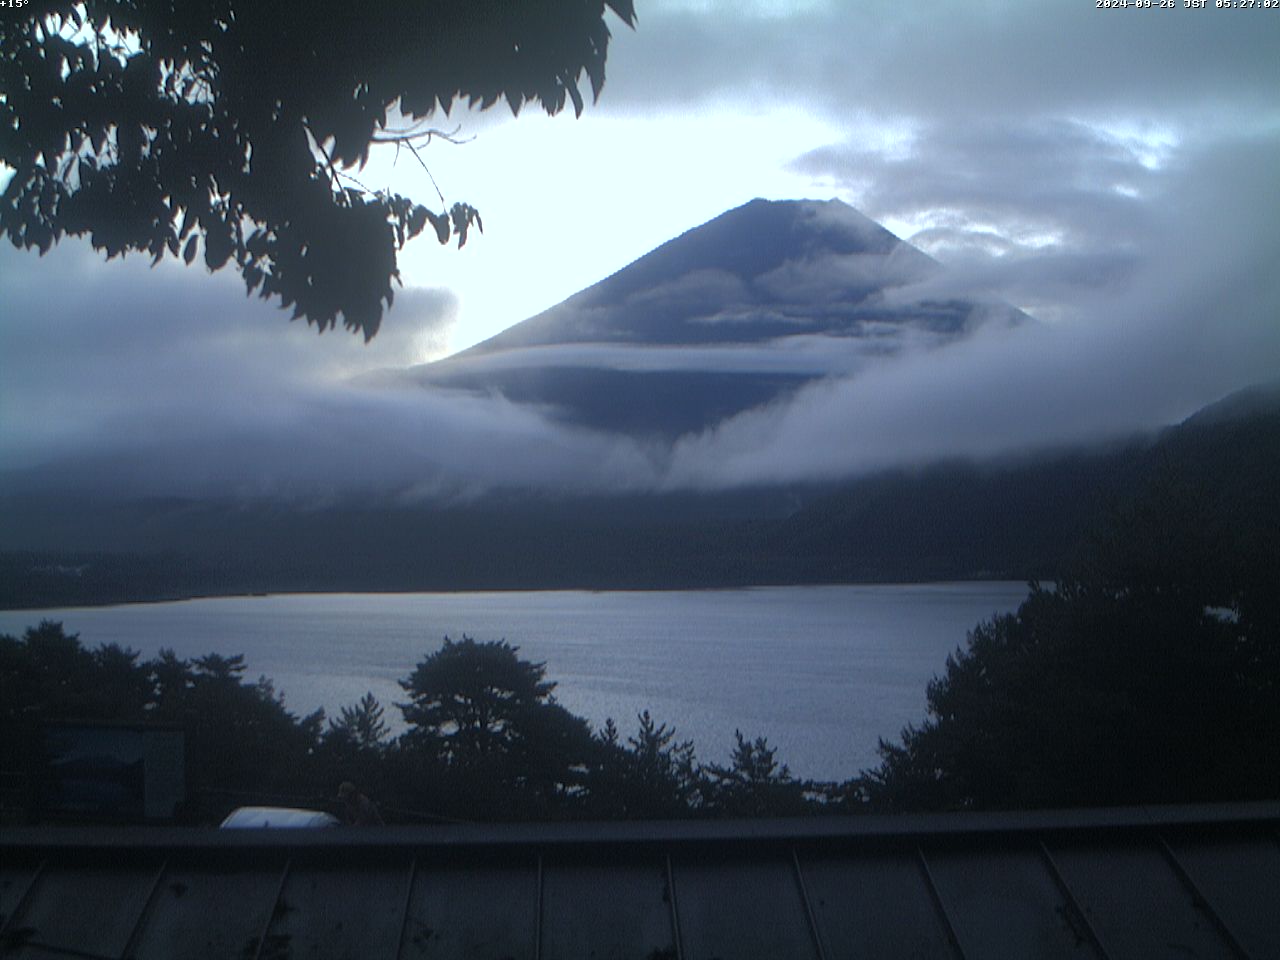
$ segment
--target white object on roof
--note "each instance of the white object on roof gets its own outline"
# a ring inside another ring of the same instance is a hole
[[[312,828],[337,826],[341,823],[336,817],[326,812],[306,809],[264,806],[248,806],[237,808],[222,821],[220,828]]]

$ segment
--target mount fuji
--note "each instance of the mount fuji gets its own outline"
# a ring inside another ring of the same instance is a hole
[[[974,298],[953,288],[939,263],[840,201],[771,201],[756,199],[667,242],[616,273],[543,312],[449,358],[387,376],[410,379],[424,387],[505,397],[567,424],[665,441],[706,429],[745,410],[782,399],[816,378],[850,375],[880,359],[911,349],[927,349],[965,336],[984,323],[1016,324],[1029,318],[1005,303]]]

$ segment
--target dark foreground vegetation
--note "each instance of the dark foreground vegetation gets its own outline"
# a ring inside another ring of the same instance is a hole
[[[16,638],[0,636],[0,759],[7,774],[26,774],[39,808],[45,725],[50,721],[97,721],[177,727],[184,732],[188,799],[178,818],[191,822],[215,822],[236,805],[267,804],[337,807],[333,796],[339,782],[350,780],[378,799],[388,820],[671,817],[697,814],[798,813],[807,807],[806,786],[792,777],[763,739],[752,741],[740,735],[730,767],[697,764],[692,743],[677,741],[674,731],[643,713],[633,735],[623,736],[611,721],[598,732],[556,702],[543,665],[523,660],[509,643],[447,640],[402,681],[406,700],[399,705],[409,729],[391,738],[382,706],[371,693],[327,720],[322,710],[301,718],[292,715],[268,678],[245,682],[243,657],[207,656],[184,662],[167,650],[149,662],[113,644],[90,650],[58,623],[45,621]]]
[[[405,733],[390,738],[383,706],[371,694],[333,715],[292,716],[268,679],[245,682],[243,658],[212,655],[186,662],[165,651],[149,662],[116,645],[89,649],[55,623],[44,622],[19,637],[0,637],[0,758],[8,775],[24,775],[37,794],[43,761],[41,732],[49,721],[72,719],[170,725],[185,733],[188,801],[179,819],[210,822],[245,802],[330,805],[337,783],[351,779],[383,805],[387,819],[641,818],[1183,802],[1280,797],[1280,554],[1275,528],[1244,525],[1217,500],[1175,478],[1166,478],[1113,516],[1054,588],[1035,585],[1017,612],[978,625],[928,688],[928,716],[894,741],[881,741],[881,764],[844,783],[806,783],[791,776],[765,738],[738,737],[729,766],[698,763],[694,745],[646,713],[629,732],[610,722],[598,731],[557,703],[543,665],[526,661],[506,642],[445,641],[403,680]]]

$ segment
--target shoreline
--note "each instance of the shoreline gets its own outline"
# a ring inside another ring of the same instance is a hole
[[[703,593],[815,587],[913,587],[987,583],[1049,583],[1053,578],[994,575],[966,576],[918,579],[895,578],[850,580],[796,581],[707,585],[608,587],[586,586],[488,586],[482,587],[366,590],[334,588],[312,589],[289,589],[262,591],[198,592],[157,597],[68,602],[0,604],[0,613],[40,612],[70,610],[85,610],[183,603],[202,600],[235,600],[317,596],[357,596],[361,597],[431,595],[520,594],[582,593],[591,594]]]

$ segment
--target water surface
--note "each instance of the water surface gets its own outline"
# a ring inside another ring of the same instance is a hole
[[[560,703],[598,726],[612,716],[624,734],[635,731],[635,716],[644,708],[696,743],[700,760],[726,760],[737,728],[750,737],[766,736],[797,776],[843,780],[875,762],[878,737],[894,738],[905,724],[924,717],[926,685],[977,622],[1015,608],[1027,593],[1021,581],[895,585],[775,587],[707,591],[603,592],[569,591],[399,594],[319,594],[207,599],[109,607],[0,612],[0,632],[15,634],[44,618],[60,620],[87,644],[118,643],[150,657],[166,646],[185,659],[210,653],[246,655],[248,678],[266,675],[284,692],[289,710],[301,714],[323,707],[332,715],[370,690],[385,704],[388,720],[400,722],[392,703],[405,699],[397,682],[448,636],[507,641],[520,647],[521,656],[545,663]]]

